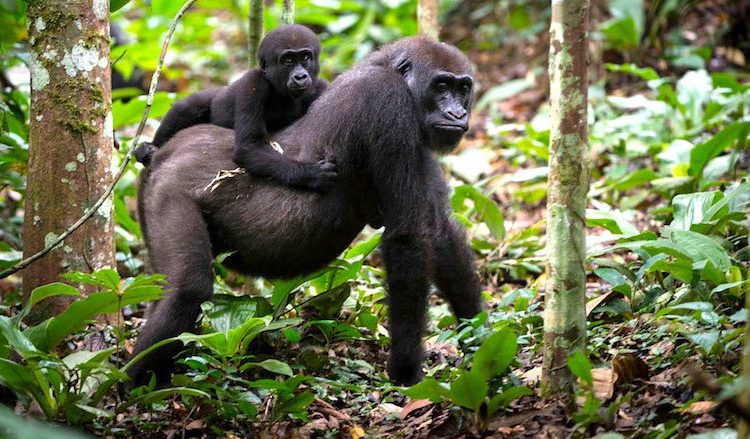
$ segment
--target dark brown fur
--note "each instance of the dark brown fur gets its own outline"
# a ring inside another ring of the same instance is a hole
[[[391,348],[388,369],[391,380],[408,385],[420,380],[422,356],[421,341],[430,283],[437,284],[458,317],[470,318],[483,308],[472,256],[461,226],[452,220],[448,199],[449,191],[433,152],[450,150],[460,139],[467,123],[471,95],[469,62],[457,49],[419,36],[385,47],[337,79],[300,120],[271,138],[285,149],[285,155],[300,162],[336,161],[340,177],[328,193],[297,191],[243,174],[217,181],[219,171],[232,169],[233,131],[205,124],[181,131],[155,154],[152,165],[143,173],[139,202],[140,216],[155,271],[167,274],[171,290],[152,314],[136,344],[135,354],[160,340],[193,329],[202,302],[212,298],[212,258],[220,252],[235,251],[225,262],[234,271],[273,278],[288,277],[311,272],[324,266],[341,253],[367,223],[385,223],[382,248],[388,278]],[[153,370],[162,382],[168,378],[173,356],[180,346],[170,346],[156,351],[129,371],[138,384]],[[447,77],[445,87],[434,79]]]

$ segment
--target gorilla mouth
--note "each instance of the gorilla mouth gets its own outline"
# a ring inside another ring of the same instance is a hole
[[[434,128],[445,131],[464,132],[468,131],[468,126],[464,125],[454,124],[436,124],[435,123]]]

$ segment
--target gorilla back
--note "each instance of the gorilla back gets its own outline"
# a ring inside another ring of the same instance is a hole
[[[269,277],[288,277],[314,271],[337,257],[367,223],[385,225],[382,247],[388,280],[391,345],[388,369],[391,380],[408,385],[419,380],[422,357],[421,340],[430,282],[434,282],[448,300],[458,317],[471,317],[483,308],[472,257],[461,227],[452,221],[447,197],[448,189],[432,152],[452,149],[467,128],[473,81],[468,60],[454,48],[418,36],[386,46],[336,80],[301,119],[272,137],[291,158],[311,164],[324,159],[336,162],[340,175],[334,187],[326,193],[304,192],[252,178],[249,174],[224,173],[235,167],[232,159],[233,131],[205,124],[181,131],[155,154],[151,165],[143,172],[139,200],[140,218],[155,271],[167,274],[170,289],[151,315],[136,344],[135,354],[163,339],[193,329],[202,302],[211,298],[213,281],[212,260],[217,253],[234,251],[225,263],[236,271]],[[162,382],[168,378],[173,356],[180,347],[171,345],[154,351],[128,371],[136,383],[144,381],[152,370]]]

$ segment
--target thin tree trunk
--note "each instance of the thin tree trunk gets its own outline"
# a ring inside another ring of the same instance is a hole
[[[545,289],[543,391],[548,395],[572,390],[572,377],[566,365],[570,353],[586,350],[585,281],[585,212],[589,180],[589,166],[587,140],[587,54],[588,0],[552,0],[552,14],[550,32],[550,58],[549,63],[551,118],[550,149],[550,168],[548,188],[547,251],[549,260],[547,269],[548,281]]]
[[[295,4],[294,0],[283,0],[282,4],[281,23],[285,25],[294,24]]]
[[[249,63],[251,68],[258,67],[258,48],[264,33],[263,24],[263,0],[250,0],[249,21],[248,41],[249,47]]]
[[[419,33],[427,35],[437,40],[439,37],[440,28],[439,21],[439,0],[418,0],[417,8],[418,28]]]
[[[743,374],[746,380],[750,380],[750,325],[746,324],[746,328],[743,360]],[[738,439],[750,439],[750,423],[742,419],[739,419],[737,431],[738,431]],[[750,392],[744,392],[740,395],[739,400],[740,404],[746,409],[750,409]],[[746,290],[745,294],[746,302],[746,309],[750,315],[750,293]]]
[[[24,257],[43,249],[45,243],[74,223],[103,192],[112,179],[113,133],[110,94],[109,33],[109,0],[89,0],[66,3],[63,8],[57,0],[37,0],[28,4],[32,88],[31,93],[29,165],[24,224]],[[92,219],[73,234],[59,247],[23,271],[23,294],[28,297],[32,290],[40,285],[60,280],[60,273],[76,271],[87,272],[105,267],[114,267],[114,232],[111,200],[99,209]],[[40,304],[32,319],[42,319],[60,312],[68,302],[55,298]]]

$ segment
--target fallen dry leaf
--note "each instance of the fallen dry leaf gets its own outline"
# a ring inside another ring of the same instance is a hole
[[[541,378],[542,370],[542,366],[538,366],[528,370],[521,374],[521,379],[525,384],[532,385],[536,384]]]
[[[197,419],[199,420],[194,420],[189,423],[185,426],[185,430],[199,430],[205,428],[206,424],[206,420],[204,419]]]
[[[587,302],[585,307],[587,318],[595,308],[600,304],[609,298],[614,292],[612,289],[602,294]]]
[[[431,401],[427,400],[416,400],[412,401],[405,406],[403,408],[400,415],[401,419],[405,419],[409,414],[418,409],[426,406],[431,404]]]
[[[596,397],[601,400],[608,400],[612,398],[614,393],[615,384],[619,375],[609,368],[595,368],[591,370],[593,378],[593,389]]]
[[[684,410],[685,412],[696,415],[700,415],[708,413],[718,406],[718,403],[713,401],[698,401],[691,404],[686,408]]]

